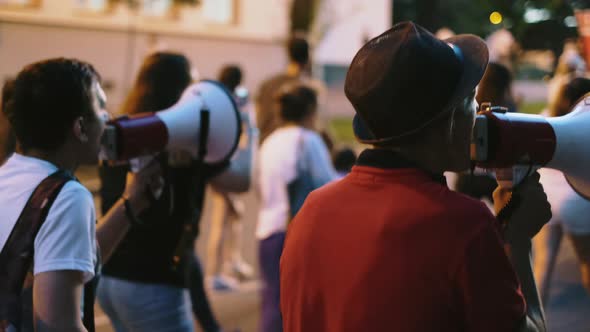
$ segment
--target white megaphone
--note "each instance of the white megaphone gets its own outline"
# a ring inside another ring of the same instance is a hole
[[[488,104],[482,104],[482,111],[477,115],[473,135],[471,149],[472,159],[478,167],[490,169],[501,169],[517,167],[522,169],[534,170],[541,167],[547,167],[562,171],[570,186],[583,197],[590,201],[590,95],[586,95],[581,101],[577,103],[569,114],[559,117],[547,118],[542,116],[516,113],[497,112]],[[501,179],[498,179],[501,186]]]
[[[241,118],[233,96],[219,82],[208,80],[203,80],[188,87],[183,93],[179,101],[170,108],[154,113],[145,113],[133,116],[126,116],[118,118],[109,122],[102,137],[101,158],[108,160],[126,160],[167,150],[182,150],[190,152],[193,156],[208,164],[214,164],[226,161],[231,158],[237,148],[241,132]]]

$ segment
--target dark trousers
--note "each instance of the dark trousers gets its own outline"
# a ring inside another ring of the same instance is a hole
[[[200,262],[192,250],[190,254],[188,254],[187,261],[188,266],[186,272],[188,274],[186,277],[188,281],[188,287],[190,295],[193,312],[204,332],[216,332],[220,330],[220,327],[214,315],[204,288],[204,278]]]
[[[282,319],[280,309],[280,258],[282,253],[285,237],[285,232],[276,233],[265,239],[260,241],[259,246],[259,261],[261,274],[264,282],[262,293],[261,332],[282,332]]]

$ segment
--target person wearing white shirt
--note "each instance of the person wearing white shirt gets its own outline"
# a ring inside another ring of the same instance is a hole
[[[333,167],[328,150],[321,137],[313,130],[316,119],[317,98],[314,90],[301,84],[296,84],[284,88],[278,99],[280,115],[282,119],[282,125],[271,133],[260,147],[258,165],[258,188],[260,196],[260,207],[256,232],[256,236],[259,241],[259,264],[264,284],[262,292],[262,332],[273,332],[282,331],[280,308],[279,264],[288,223],[296,211],[292,211],[289,187],[296,181],[309,181],[316,188],[331,181],[338,179],[338,174]]]
[[[0,168],[0,248],[3,248],[28,199],[42,180],[59,169],[73,174],[79,165],[96,163],[105,119],[105,95],[99,83],[99,75],[90,64],[72,59],[57,58],[42,61],[26,66],[18,75],[13,84],[12,93],[2,110],[8,119],[17,139],[20,153],[13,154]],[[124,195],[95,226],[96,217],[92,194],[77,181],[68,181],[60,191],[34,241],[33,285],[32,294],[34,305],[32,317],[22,317],[23,324],[29,325],[34,320],[35,331],[80,331],[93,330],[93,326],[83,326],[81,314],[81,297],[84,284],[95,276],[95,267],[98,263],[98,251],[103,260],[107,260],[118,243],[134,221],[132,217],[149,205],[148,191],[151,180],[159,174],[158,165],[151,165],[135,175],[129,174]]]
[[[551,205],[553,217],[543,228],[533,240],[533,261],[535,278],[538,282],[540,296],[544,305],[548,305],[551,285],[551,279],[556,262],[559,249],[563,235],[567,235],[571,241],[580,266],[582,284],[590,293],[590,217],[590,201],[576,193],[568,183],[562,172],[552,169],[544,168],[539,170],[541,177],[540,181],[545,188],[548,200]],[[555,99],[550,103],[548,109],[542,115],[553,117],[566,116],[579,101],[590,93],[590,79],[578,77],[561,84],[557,91]]]

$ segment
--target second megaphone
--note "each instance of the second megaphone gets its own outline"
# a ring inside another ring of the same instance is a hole
[[[194,157],[202,157],[205,163],[212,164],[228,160],[234,153],[238,144],[241,133],[241,118],[234,99],[230,93],[217,81],[203,80],[188,87],[183,93],[179,101],[173,107],[154,113],[147,113],[130,117],[126,116],[113,120],[108,123],[102,138],[102,158],[109,160],[124,160],[165,150],[185,150],[191,152]]]
[[[560,117],[548,118],[538,115],[500,112],[496,112],[482,104],[482,110],[476,118],[472,143],[472,158],[478,167],[499,169],[520,166],[530,169],[535,169],[541,167],[548,167],[562,171],[567,180],[574,190],[587,199],[590,199],[590,130],[590,96],[586,96],[574,108],[571,113]]]

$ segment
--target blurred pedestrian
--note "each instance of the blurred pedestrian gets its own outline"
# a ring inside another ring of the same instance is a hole
[[[319,187],[339,177],[333,167],[328,150],[319,134],[314,129],[317,113],[317,97],[314,90],[302,84],[294,84],[288,86],[284,86],[278,97],[278,108],[283,124],[273,132],[261,146],[257,172],[258,186],[260,193],[260,206],[256,234],[259,244],[259,257],[260,269],[263,281],[261,318],[262,332],[282,332],[279,291],[279,264],[288,223],[297,212],[310,191]]]
[[[489,50],[489,60],[490,62],[502,64],[512,72],[515,70],[515,65],[520,48],[516,40],[511,32],[505,28],[501,28],[490,34],[486,39],[486,43]]]
[[[288,54],[289,62],[284,72],[275,75],[263,82],[258,90],[255,102],[256,112],[256,124],[260,131],[260,145],[277,128],[280,126],[281,119],[275,102],[277,94],[282,87],[290,83],[305,81],[310,71],[310,47],[306,39],[299,35],[294,35],[287,42],[286,47]]]
[[[544,168],[539,171],[541,175],[541,182],[546,189],[547,194],[551,207],[553,216],[550,221],[533,240],[533,253],[535,278],[539,285],[540,295],[544,305],[548,305],[552,276],[564,233],[571,240],[580,265],[583,286],[590,292],[590,202],[574,191],[568,183],[562,172],[548,168]],[[581,98],[590,93],[590,80],[585,78],[575,78],[568,83],[563,84],[553,105],[550,106],[547,116],[552,117],[567,115]]]
[[[344,177],[346,175],[351,172],[352,168],[356,162],[357,156],[354,150],[350,148],[346,147],[338,150],[333,154],[333,161],[334,167],[338,173],[340,177]]]
[[[551,107],[559,101],[560,97],[560,92],[564,85],[568,83],[573,79],[577,77],[584,77],[586,70],[586,64],[584,59],[581,54],[576,40],[569,39],[564,42],[563,52],[559,57],[556,66],[555,72],[548,84],[547,98],[548,104]]]
[[[209,282],[214,290],[236,290],[239,286],[239,280],[244,280],[252,278],[254,273],[252,266],[246,262],[242,255],[242,239],[244,204],[239,197],[217,186],[212,186],[213,190],[212,199],[213,204],[208,245],[208,259],[209,271],[212,275]],[[223,67],[218,76],[219,81],[231,92],[236,100],[241,112],[242,120],[246,129],[250,127],[249,103],[246,95],[239,96],[243,74],[241,68],[236,65],[228,65]],[[246,130],[244,134],[246,140],[248,135]],[[245,143],[244,138],[240,142]]]

